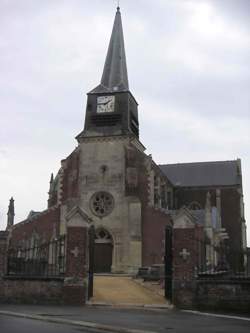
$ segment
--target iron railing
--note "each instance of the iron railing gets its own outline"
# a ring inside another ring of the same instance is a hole
[[[27,248],[12,248],[8,250],[7,265],[7,276],[40,277],[56,277],[63,276],[65,271],[65,250],[65,235],[58,238],[46,243]]]
[[[195,240],[196,248],[196,252],[197,264],[196,268],[198,276],[214,276],[241,277],[243,278],[248,277],[250,278],[250,267],[249,258],[247,255],[247,251],[237,251],[232,249],[225,243],[217,245],[211,244],[210,240]]]

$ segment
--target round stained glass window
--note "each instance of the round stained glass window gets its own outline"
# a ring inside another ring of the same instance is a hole
[[[114,201],[113,197],[110,193],[104,192],[96,192],[91,198],[90,203],[90,207],[92,211],[96,216],[103,217],[111,213],[113,209],[114,205]]]

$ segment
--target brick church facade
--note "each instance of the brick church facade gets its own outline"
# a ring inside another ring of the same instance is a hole
[[[26,248],[52,241],[67,234],[68,226],[74,219],[74,226],[80,225],[83,220],[95,228],[95,243],[94,260],[96,272],[130,273],[135,275],[140,267],[163,263],[165,251],[165,227],[181,230],[189,227],[196,228],[198,233],[209,239],[210,243],[218,247],[226,243],[231,253],[244,252],[246,248],[246,225],[244,217],[241,165],[241,160],[226,161],[157,165],[150,155],[145,154],[145,148],[139,139],[138,104],[129,89],[121,15],[118,7],[115,19],[102,77],[99,85],[88,93],[84,129],[77,137],[78,146],[68,157],[62,160],[60,169],[54,178],[52,173],[49,188],[48,208],[41,212],[31,211],[26,220],[14,224],[14,202],[11,198],[8,213],[8,221],[6,231],[1,232],[2,238],[7,232],[8,248]],[[191,240],[188,238],[179,240],[181,249],[187,249]]]

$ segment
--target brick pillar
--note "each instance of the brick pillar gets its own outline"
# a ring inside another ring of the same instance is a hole
[[[192,308],[195,306],[196,292],[196,276],[197,268],[199,260],[199,244],[198,240],[203,233],[203,228],[196,225],[192,227],[180,228],[174,228],[173,233],[173,302],[177,307],[184,308]]]
[[[86,303],[88,290],[88,259],[89,255],[88,246],[88,231],[90,226],[89,221],[90,221],[80,208],[76,207],[70,212],[67,217],[67,236],[66,267],[63,291],[64,303],[67,304],[78,305],[82,305]]]
[[[8,237],[8,232],[6,231],[0,231],[0,280],[4,274],[6,274],[7,270],[7,266],[6,268],[7,262],[7,255]]]

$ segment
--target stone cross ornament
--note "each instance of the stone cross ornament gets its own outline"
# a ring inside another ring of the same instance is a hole
[[[186,248],[183,248],[181,252],[178,254],[184,259],[182,260],[186,261],[190,255],[190,251],[189,253]]]
[[[71,249],[71,254],[73,254],[75,258],[78,257],[79,253],[79,249],[80,248],[76,247],[72,250]]]

